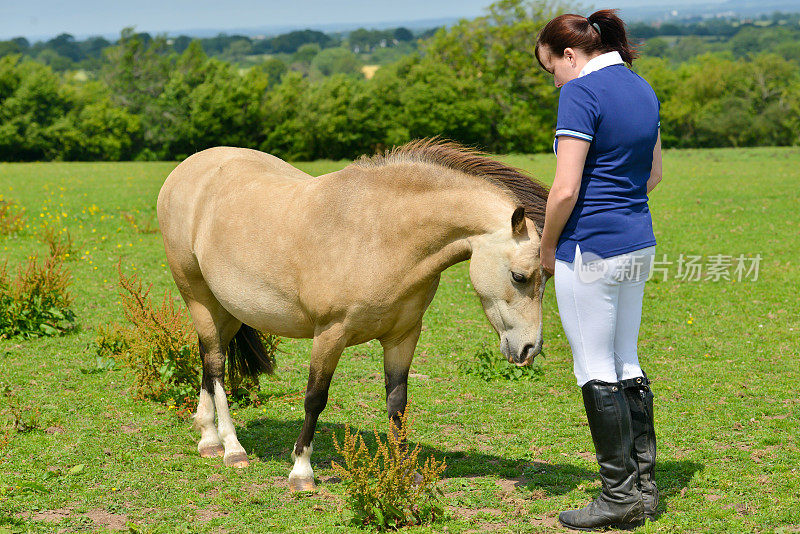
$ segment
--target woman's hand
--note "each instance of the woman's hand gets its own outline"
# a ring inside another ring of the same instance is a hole
[[[556,246],[543,242],[540,245],[540,259],[542,268],[546,271],[552,276],[554,275],[555,257],[555,252]]]

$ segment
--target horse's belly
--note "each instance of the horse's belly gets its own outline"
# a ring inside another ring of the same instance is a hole
[[[297,301],[293,302],[276,290],[266,287],[257,287],[246,284],[233,285],[224,281],[211,287],[216,298],[229,313],[244,323],[260,331],[284,337],[297,338],[308,338],[313,337],[313,326]]]

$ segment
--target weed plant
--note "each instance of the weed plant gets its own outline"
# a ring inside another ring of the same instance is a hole
[[[518,367],[510,364],[502,357],[493,350],[484,344],[475,354],[474,358],[469,360],[460,362],[459,366],[464,374],[475,376],[486,381],[499,380],[507,380],[511,381],[522,380],[534,380],[538,379],[543,375],[543,371],[540,365],[535,362],[529,366]]]
[[[0,194],[0,235],[9,235],[16,234],[24,228],[25,224],[25,209],[17,204],[13,201],[5,199]]]
[[[409,408],[400,418],[401,424],[399,430],[390,419],[386,442],[382,440],[376,429],[374,433],[377,449],[375,453],[370,452],[360,434],[351,432],[350,427],[346,425],[342,444],[334,437],[334,446],[344,460],[343,465],[332,461],[332,467],[342,480],[347,492],[353,517],[351,523],[356,526],[367,527],[371,526],[381,530],[393,530],[408,526],[430,523],[442,516],[444,511],[441,502],[442,493],[437,485],[446,466],[444,461],[438,462],[431,456],[421,466],[419,462],[420,446],[416,445],[408,451],[407,441],[410,429],[409,412]]]
[[[0,265],[0,338],[22,337],[27,338],[58,335],[74,330],[77,326],[75,313],[70,309],[72,298],[68,290],[72,276],[63,264],[63,256],[48,256],[42,263],[35,257],[31,257],[25,267],[19,267],[13,278],[9,273],[6,264]]]
[[[100,328],[96,341],[98,358],[113,357],[134,373],[136,398],[151,399],[172,406],[193,410],[200,384],[202,367],[196,332],[187,311],[182,307],[176,306],[172,293],[165,291],[160,303],[156,304],[151,297],[152,284],[146,287],[135,273],[126,276],[119,267],[119,294],[127,325],[114,324]],[[239,376],[235,371],[234,366],[228,365],[228,392],[236,406],[252,404],[258,400],[259,383],[257,379]],[[268,353],[273,354],[277,347],[278,338],[274,336],[261,336]]]

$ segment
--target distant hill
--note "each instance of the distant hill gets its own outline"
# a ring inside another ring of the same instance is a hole
[[[721,2],[702,1],[680,4],[665,2],[647,6],[625,7],[620,9],[621,14],[626,21],[675,21],[683,19],[699,17],[703,18],[722,17],[755,17],[776,12],[791,13],[800,13],[800,2],[796,0],[728,0]]]
[[[441,18],[393,21],[369,23],[312,24],[308,25],[272,25],[248,27],[222,28],[194,28],[167,32],[168,36],[173,37],[185,35],[197,38],[204,38],[215,37],[221,34],[232,35],[244,35],[250,37],[270,37],[298,30],[310,29],[330,33],[346,33],[360,28],[377,29],[377,30],[404,27],[416,32],[420,32],[428,29],[453,25],[461,19],[455,17]],[[75,39],[82,40],[91,37],[99,36],[113,41],[119,38],[120,32],[114,33],[72,34]],[[45,41],[55,36],[49,35],[32,35],[26,37],[31,41]],[[141,32],[148,32],[147,28],[136,28]],[[162,32],[149,32],[155,35]]]
[[[697,1],[677,0],[661,0],[649,5],[628,0],[628,5],[623,1],[618,3],[614,2],[595,1],[594,7],[589,6],[586,11],[590,12],[596,9],[614,7],[621,4],[620,13],[627,22],[674,22],[721,17],[732,18],[745,18],[771,14],[775,12],[790,13],[800,13],[800,0],[701,0]],[[405,27],[417,33],[426,30],[443,26],[450,26],[458,22],[460,17],[438,18],[359,23],[315,24],[304,25],[292,24],[226,28],[195,28],[166,32],[171,37],[185,35],[197,38],[210,38],[221,34],[254,37],[270,37],[298,30],[311,29],[331,34],[346,33],[361,28],[380,30],[399,27]],[[75,39],[81,40],[96,36],[100,36],[113,41],[119,38],[119,32],[98,34],[72,34]],[[54,37],[53,35],[27,35],[29,41],[45,41]],[[148,32],[148,28],[140,27],[136,31]],[[154,35],[161,32],[149,32]],[[493,0],[486,0],[487,5]]]

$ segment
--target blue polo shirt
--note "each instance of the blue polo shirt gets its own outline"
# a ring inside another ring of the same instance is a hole
[[[561,87],[554,147],[557,153],[558,136],[576,137],[590,142],[577,201],[557,243],[555,258],[567,262],[573,262],[578,242],[582,252],[589,251],[603,258],[630,252],[656,244],[649,208],[646,187],[652,166],[653,152],[659,129],[660,104],[652,88],[644,79],[620,62],[608,61],[609,54],[602,54],[600,63],[612,63],[567,82]]]

